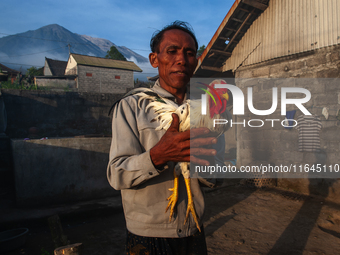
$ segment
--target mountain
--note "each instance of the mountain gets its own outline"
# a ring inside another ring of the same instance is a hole
[[[95,38],[90,36],[84,35],[80,35],[82,38],[88,41],[89,41],[97,46],[103,51],[105,52],[105,56],[108,50],[110,50],[111,46],[115,46],[119,52],[123,54],[126,59],[131,59],[131,57],[135,58],[139,63],[146,62],[148,62],[148,59],[138,54],[124,46],[118,46],[110,41],[106,39],[99,38]]]
[[[22,66],[26,69],[32,66],[44,66],[45,57],[54,59],[67,61],[69,53],[69,44],[71,53],[75,53],[80,54],[101,57],[105,57],[107,51],[114,43],[106,39],[96,38],[84,35],[80,35],[72,32],[57,24],[51,24],[35,30],[30,30],[26,32],[0,38],[0,62],[14,69],[19,70],[18,66]],[[148,59],[123,46],[117,46],[117,49],[128,59],[134,58],[140,63],[147,62]]]

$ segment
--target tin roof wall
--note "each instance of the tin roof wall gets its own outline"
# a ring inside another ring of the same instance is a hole
[[[296,0],[292,1],[270,0],[268,8],[263,13],[252,25],[234,49],[231,57],[227,59],[223,67],[223,71],[231,70],[234,72],[241,66],[247,66],[278,58],[316,50],[322,48],[340,44],[340,21],[339,17],[340,9],[340,0]]]
[[[78,65],[83,65],[100,67],[111,68],[129,70],[138,72],[142,72],[142,68],[141,70],[134,62],[130,61],[125,61],[103,58],[88,56],[76,54],[71,53],[72,57],[74,58]]]

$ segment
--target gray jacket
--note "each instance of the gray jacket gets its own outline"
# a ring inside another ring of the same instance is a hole
[[[169,223],[169,216],[170,210],[164,213],[168,203],[167,199],[172,193],[168,190],[173,187],[173,170],[176,163],[170,162],[162,169],[156,169],[153,164],[150,158],[150,149],[158,142],[165,132],[164,130],[157,131],[154,129],[160,125],[157,121],[151,122],[155,115],[152,109],[147,112],[144,110],[149,101],[143,99],[140,110],[137,104],[138,100],[137,96],[133,95],[121,100],[114,108],[112,126],[112,139],[109,162],[107,170],[107,177],[111,186],[117,190],[121,190],[123,206],[128,230],[136,235],[154,237],[184,237],[192,235],[198,230],[191,215],[188,221],[184,226],[187,202],[187,195],[183,177],[181,176],[179,182],[179,196],[177,204],[177,211]],[[202,220],[204,211],[204,198],[199,183],[198,179],[191,179],[191,185],[195,208],[200,221]],[[161,96],[175,100],[174,96],[162,88],[161,89],[158,80],[152,89]]]

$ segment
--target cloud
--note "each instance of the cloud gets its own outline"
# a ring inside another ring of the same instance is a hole
[[[67,57],[66,54],[61,54],[49,52],[42,52],[47,50],[48,49],[40,48],[30,48],[26,50],[26,54],[20,55],[15,55],[9,56],[5,53],[4,52],[0,52],[0,63],[1,63],[8,67],[22,72],[25,73],[27,69],[33,66],[37,67],[38,68],[43,67],[45,62],[45,57],[57,60],[67,61]],[[42,53],[35,54],[33,54],[37,52],[41,52]],[[33,55],[28,55],[31,54]]]
[[[132,55],[132,57],[127,59],[128,61],[132,61],[133,62],[144,71],[142,73],[136,72],[134,72],[134,79],[138,79],[143,81],[147,81],[147,77],[152,77],[158,74],[158,69],[152,67],[150,63],[148,62],[138,62]]]

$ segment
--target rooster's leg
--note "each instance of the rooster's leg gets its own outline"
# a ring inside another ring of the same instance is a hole
[[[169,222],[170,222],[174,212],[175,206],[177,202],[178,198],[178,182],[179,178],[177,174],[176,175],[176,171],[174,168],[174,187],[170,189],[169,190],[173,192],[168,198],[169,202],[166,208],[166,213],[170,207],[170,211]]]
[[[188,196],[188,202],[186,216],[184,224],[185,224],[188,219],[189,215],[189,213],[190,211],[193,217],[197,227],[200,232],[201,232],[201,230],[198,222],[198,218],[196,214],[194,205],[193,200],[193,196],[191,191],[190,178],[184,178],[185,182]]]

